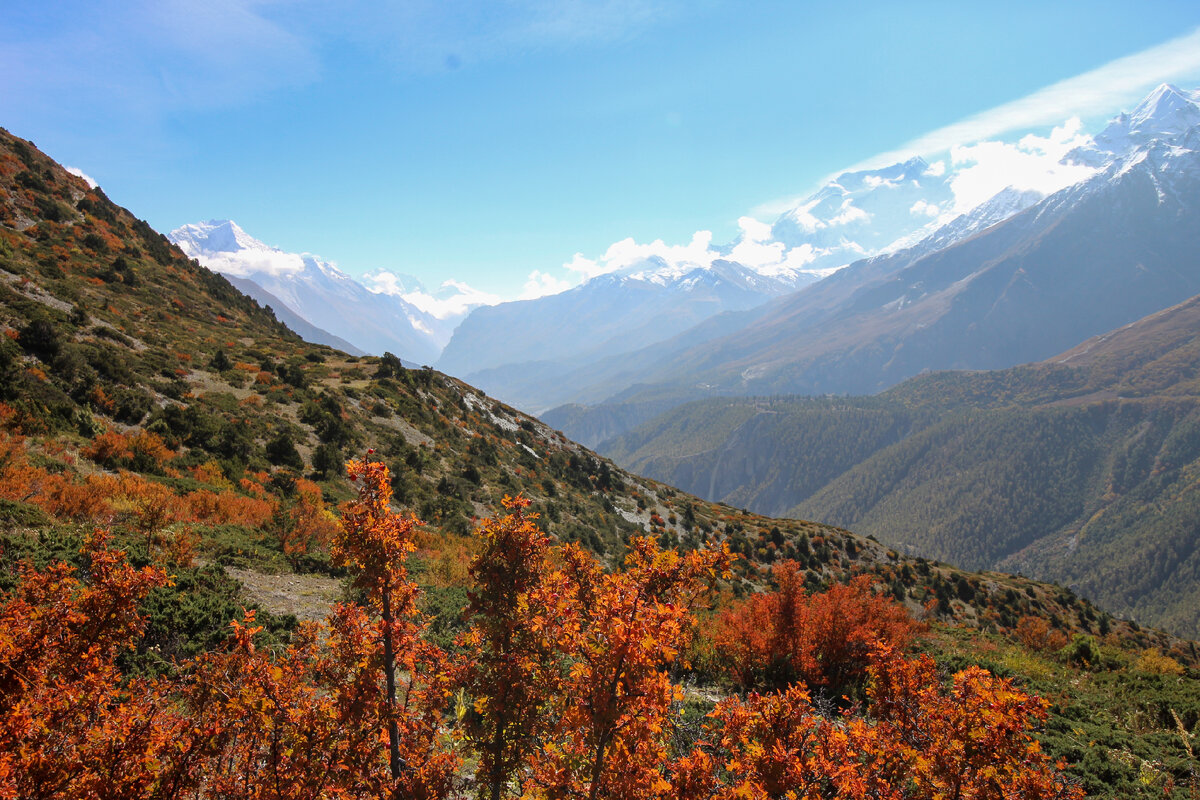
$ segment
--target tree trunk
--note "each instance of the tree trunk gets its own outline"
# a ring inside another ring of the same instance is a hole
[[[401,772],[401,763],[398,728],[395,716],[396,692],[395,665],[392,638],[392,624],[393,620],[390,605],[390,590],[385,587],[382,592],[382,602],[384,657],[384,668],[387,697],[387,717],[389,736],[389,762],[392,779],[399,779]]]

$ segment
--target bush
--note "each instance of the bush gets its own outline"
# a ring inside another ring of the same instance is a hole
[[[287,467],[297,471],[303,471],[304,463],[288,431],[282,431],[266,444],[266,457],[273,465]]]

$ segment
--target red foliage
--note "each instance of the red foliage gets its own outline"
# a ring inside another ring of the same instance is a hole
[[[645,798],[661,796],[668,786],[664,772],[673,717],[672,704],[682,700],[682,689],[671,681],[670,673],[693,632],[691,608],[719,577],[728,577],[731,558],[729,550],[681,553],[661,550],[653,538],[633,539],[623,572],[603,573],[593,557],[573,544],[562,550],[572,595],[561,629],[566,638],[561,648],[571,661],[558,703],[556,723],[542,749],[534,754],[525,791],[535,797]]]
[[[307,553],[313,550],[328,547],[339,529],[336,517],[325,507],[320,486],[308,480],[299,477],[295,482],[295,498],[286,509],[282,510],[278,532],[280,543],[285,553],[290,556]],[[257,488],[262,493],[261,485],[243,478],[243,487],[249,489]]]
[[[724,700],[711,715],[716,724],[710,740],[676,763],[670,795],[678,800],[795,797],[884,798],[922,800],[973,798],[980,800],[1079,800],[1084,792],[1061,777],[1041,751],[1029,727],[1045,720],[1046,702],[1015,690],[1012,684],[975,667],[956,674],[948,691],[939,683],[933,662],[926,657],[908,659],[885,647],[876,652],[870,671],[869,705],[865,716],[826,717],[813,708],[806,690],[796,685],[777,693]]]
[[[130,679],[115,668],[117,654],[136,643],[144,627],[136,603],[168,579],[158,568],[132,569],[99,532],[84,547],[86,580],[61,563],[40,572],[22,566],[19,586],[0,601],[0,797],[293,799],[402,797],[429,800],[462,795],[455,783],[464,743],[478,759],[477,792],[482,797],[698,800],[792,797],[1078,800],[1082,793],[1064,781],[1041,752],[1029,729],[1046,719],[1046,703],[975,667],[943,686],[929,658],[905,658],[886,643],[859,649],[870,631],[899,642],[912,633],[912,623],[861,581],[808,598],[794,569],[780,572],[780,591],[729,612],[743,643],[751,620],[761,620],[766,644],[830,682],[847,679],[860,656],[866,660],[865,704],[831,718],[816,711],[804,686],[720,702],[692,752],[671,760],[682,689],[671,680],[694,629],[692,608],[730,568],[728,550],[684,554],[661,550],[653,539],[634,539],[623,570],[608,572],[577,546],[555,547],[524,512],[527,500],[505,500],[506,516],[484,522],[472,567],[471,624],[459,669],[428,641],[406,566],[418,521],[393,512],[386,466],[355,461],[347,469],[359,487],[332,547],[337,562],[355,569],[366,604],[337,606],[325,625],[305,624],[279,651],[256,647],[254,611],[234,622],[226,648],[178,666],[178,678]],[[123,473],[78,485],[105,489],[115,510],[154,493],[140,477]],[[443,716],[457,679],[473,704],[459,704],[462,737],[452,737]],[[20,441],[0,438],[0,475],[28,467]],[[810,632],[823,650],[802,650]]]
[[[124,686],[113,662],[118,654],[135,643],[145,624],[136,612],[136,603],[152,589],[168,582],[165,573],[155,568],[134,569],[125,562],[123,553],[106,548],[107,536],[99,531],[87,541],[82,551],[88,562],[86,583],[71,567],[58,563],[39,573],[27,565],[21,567],[21,585],[0,604],[0,797],[142,797],[177,781],[182,764],[171,756],[176,739],[188,725],[154,685],[137,679]]]
[[[390,509],[391,491],[389,470],[383,463],[352,460],[347,465],[347,474],[358,486],[358,497],[342,507],[342,527],[331,548],[335,563],[356,569],[356,584],[364,591],[372,610],[379,615],[377,630],[382,659],[378,666],[385,683],[380,717],[385,723],[389,748],[389,767],[392,780],[403,789],[399,796],[432,797],[448,785],[458,762],[439,737],[441,713],[450,694],[444,653],[422,638],[423,626],[417,621],[416,604],[417,587],[408,577],[406,561],[415,548],[413,537],[418,521],[413,515],[399,515]]]
[[[880,641],[902,648],[919,628],[903,606],[876,592],[870,578],[861,575],[845,585],[837,584],[824,593],[809,596],[804,589],[801,570],[793,560],[778,564],[774,571],[779,588],[776,592],[753,595],[718,616],[714,640],[719,656],[738,685],[749,687],[765,683],[778,688],[798,680],[810,685],[838,689],[864,677],[874,649]]]

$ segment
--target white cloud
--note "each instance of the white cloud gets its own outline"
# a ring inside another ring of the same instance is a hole
[[[230,253],[201,253],[195,257],[203,265],[215,271],[240,277],[245,277],[255,273],[264,273],[276,277],[304,270],[304,262],[301,254],[287,253],[272,249],[247,249]]]
[[[941,160],[937,160],[930,163],[928,167],[923,174],[927,176],[935,177],[939,177],[945,174],[946,168],[945,162]]]
[[[548,295],[557,294],[572,288],[572,282],[538,270],[533,270],[529,275],[519,299],[526,300]],[[580,254],[576,254],[576,260],[583,258]]]
[[[151,131],[164,113],[181,107],[189,111],[236,106],[279,88],[308,84],[319,75],[318,53],[312,39],[295,28],[286,8],[259,0],[95,0],[89,3],[70,4],[70,12],[58,8],[67,4],[46,4],[30,14],[24,33],[0,42],[0,96],[15,107],[71,114],[74,119],[89,119],[101,113],[107,119],[118,119],[141,136]]]
[[[1086,178],[1094,173],[1094,169],[1080,165],[1067,165],[1059,162],[1068,151],[1091,142],[1090,137],[1082,133],[1080,119],[1075,118],[1053,129],[1049,136],[1026,135],[1014,144],[997,141],[986,141],[951,149],[951,159],[958,170],[950,182],[955,196],[955,213],[961,213],[969,210],[1010,186],[1019,190],[1034,190],[1047,195]]]
[[[71,166],[64,167],[65,171],[84,180],[90,188],[95,188],[99,185],[95,180],[88,175],[79,168]]]
[[[853,205],[852,201],[848,199],[844,201],[839,214],[829,220],[828,226],[842,226],[857,222],[869,222],[871,214]]]
[[[438,292],[431,294],[422,291],[412,292],[402,295],[403,299],[438,319],[445,319],[464,316],[473,308],[483,305],[494,305],[502,301],[499,296],[476,289],[460,281],[448,280],[442,283]]]
[[[872,189],[878,188],[881,186],[885,186],[889,188],[894,188],[899,185],[897,182],[877,175],[865,175],[863,179],[866,186]]]
[[[929,203],[922,199],[913,204],[908,211],[915,216],[937,217],[940,213],[940,209],[938,205],[934,203]]]
[[[811,213],[811,208],[817,204],[818,200],[814,200],[806,204],[797,207],[788,212],[789,218],[804,231],[808,233],[812,233],[824,226],[823,222]],[[770,213],[770,210],[766,208],[756,208],[752,213]]]
[[[585,280],[604,274],[631,268],[652,259],[660,259],[670,265],[684,268],[710,265],[716,254],[711,248],[712,236],[711,231],[697,231],[687,245],[667,245],[660,239],[647,244],[640,244],[630,237],[611,244],[601,258],[592,260],[577,252],[570,263],[563,265],[566,269],[579,274]]]
[[[741,232],[741,239],[753,242],[764,242],[769,241],[772,237],[772,226],[768,223],[763,222],[751,216],[743,216],[738,219],[738,225]]]
[[[381,269],[363,274],[363,283],[370,291],[399,297],[423,312],[441,320],[464,316],[473,308],[483,305],[492,305],[502,302],[502,297],[472,287],[464,282],[451,279],[443,282],[435,292],[429,292],[411,277],[402,276],[388,270]]]
[[[680,275],[697,268],[709,268],[718,259],[734,261],[767,276],[797,271],[823,253],[808,244],[788,250],[785,244],[772,239],[771,225],[750,216],[744,216],[738,219],[740,234],[729,248],[717,248],[712,245],[713,234],[709,231],[697,231],[685,245],[668,245],[662,239],[643,244],[629,238],[616,242],[599,259],[589,259],[579,252],[563,267],[585,280],[624,269],[639,275],[638,268],[644,265],[646,273]],[[523,296],[538,296],[569,288],[548,274],[534,272]],[[860,209],[849,207],[846,212],[852,217],[865,214]]]
[[[362,279],[365,286],[374,293],[401,296],[418,288],[423,289],[423,287],[415,287],[407,285],[404,277],[385,269],[378,269],[364,274]]]
[[[316,5],[311,24],[333,29],[342,35],[381,51],[401,69],[421,72],[454,70],[533,51],[555,51],[606,42],[628,40],[686,11],[687,7],[676,0],[408,0],[398,3],[380,3],[369,0],[339,0],[335,15],[322,4]]]

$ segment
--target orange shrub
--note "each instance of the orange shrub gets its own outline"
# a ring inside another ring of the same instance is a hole
[[[919,627],[901,604],[879,594],[869,576],[859,576],[847,584],[833,586],[827,592],[809,596],[804,589],[801,570],[794,560],[780,563],[774,570],[780,589],[773,593],[755,594],[718,616],[714,638],[719,661],[724,663],[734,680],[741,686],[766,685],[783,686],[796,681],[838,689],[863,678],[877,644],[883,642],[900,648],[907,644]]]
[[[274,501],[240,496],[229,491],[224,491],[219,493],[206,490],[200,490],[187,494],[183,500],[195,521],[213,524],[234,524],[249,527],[261,527],[271,520],[275,513],[277,505]]]
[[[95,522],[108,522],[112,517],[114,512],[107,493],[91,480],[81,484],[72,482],[63,475],[47,475],[41,480],[41,492],[30,499],[53,516],[61,518]]]
[[[109,430],[96,436],[90,445],[80,450],[83,455],[98,464],[111,469],[131,466],[135,461],[142,461],[142,466],[157,470],[176,456],[175,452],[169,449],[158,435],[143,430],[129,435]]]
[[[233,485],[225,476],[223,470],[215,460],[210,460],[202,464],[187,468],[193,480],[223,489],[232,489]]]
[[[1056,651],[1067,645],[1067,637],[1063,632],[1051,629],[1047,620],[1039,617],[1027,615],[1021,618],[1013,632],[1014,637],[1027,648],[1037,651]]]

